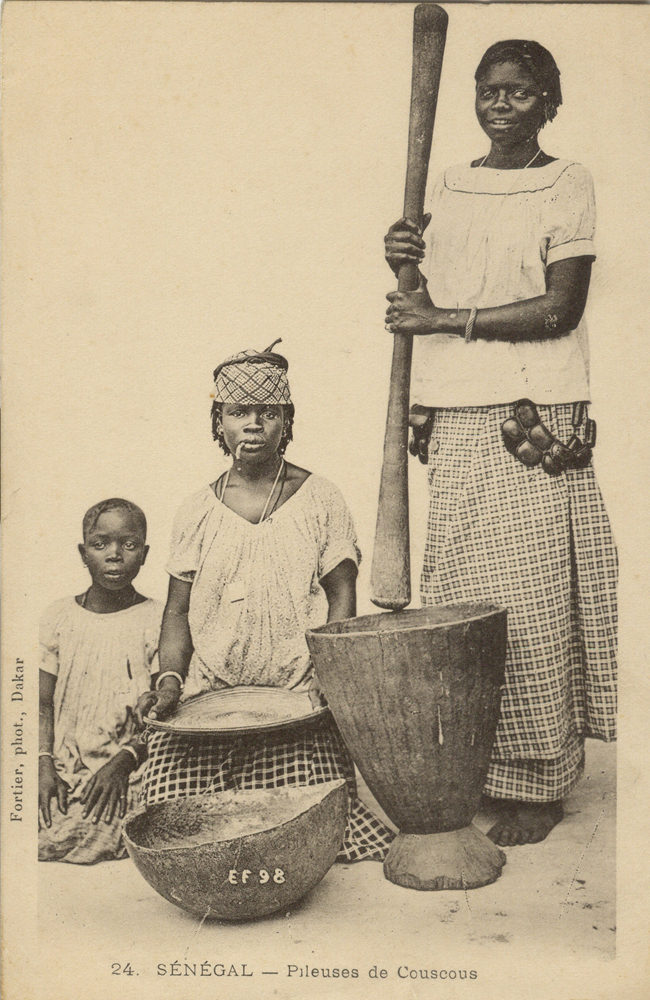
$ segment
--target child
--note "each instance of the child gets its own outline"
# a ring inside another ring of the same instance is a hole
[[[176,518],[169,564],[170,582],[161,635],[158,690],[144,694],[138,704],[139,713],[161,718],[172,713],[181,698],[239,685],[266,685],[298,691],[314,689],[314,677],[305,638],[305,629],[355,615],[358,554],[352,520],[339,490],[330,482],[284,460],[284,452],[292,437],[293,408],[287,377],[287,360],[269,349],[263,352],[243,351],[219,365],[214,374],[213,436],[233,462],[226,474],[185,501]],[[339,860],[382,859],[392,835],[357,799],[353,765],[334,723],[328,721],[298,735],[282,733],[243,740],[212,738],[193,741],[160,731],[151,736],[143,791],[147,803],[210,791],[275,787],[290,784],[312,784],[340,778],[347,779],[350,796],[349,823]]]
[[[136,592],[132,584],[147,556],[145,515],[139,507],[126,500],[114,498],[102,501],[89,509],[83,520],[83,542],[78,549],[93,581],[84,594],[55,601],[42,616],[40,633],[41,651],[39,717],[39,860],[88,864],[126,856],[121,834],[121,819],[137,802],[144,748],[135,735],[134,707],[139,693],[148,683],[157,648],[162,605]]]
[[[430,246],[417,292],[388,294],[387,329],[414,335],[414,396],[417,403],[436,412],[419,427],[432,432],[429,452],[430,515],[422,579],[423,604],[486,599],[508,607],[508,645],[504,696],[486,788],[499,817],[488,835],[501,846],[541,842],[563,817],[562,801],[583,774],[585,736],[613,741],[616,731],[616,552],[607,516],[589,457],[594,425],[586,416],[589,387],[586,330],[582,319],[594,256],[594,198],[591,178],[582,164],[553,157],[540,148],[537,136],[562,103],[559,70],[551,54],[536,42],[516,39],[496,43],[486,51],[476,71],[475,111],[491,147],[483,158],[448,169],[433,189]],[[409,220],[399,220],[386,235],[386,259],[395,271],[406,261],[420,263],[425,255],[422,234]],[[415,450],[425,457],[428,445],[416,429]]]

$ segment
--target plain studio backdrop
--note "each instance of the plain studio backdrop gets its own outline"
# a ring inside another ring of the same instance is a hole
[[[263,348],[281,336],[297,412],[289,459],[337,482],[353,511],[364,559],[359,585],[359,610],[370,610],[368,588],[392,344],[384,328],[385,295],[395,284],[383,258],[383,233],[402,211],[411,67],[412,8],[407,4],[33,3],[8,1],[4,8],[4,153],[5,651],[10,663],[22,655],[35,693],[37,620],[48,602],[89,585],[76,550],[85,508],[103,497],[124,496],[144,507],[149,523],[150,556],[137,582],[144,594],[162,598],[166,592],[165,564],[173,515],[182,500],[226,468],[210,432],[211,372],[224,357],[243,347]],[[431,180],[444,166],[483,155],[489,147],[474,118],[474,70],[485,48],[500,37],[533,38],[549,48],[561,68],[564,105],[540,138],[546,152],[583,162],[594,174],[598,208],[597,250],[587,315],[591,343],[593,412],[598,421],[597,469],[622,557],[622,654],[629,666],[640,648],[645,620],[633,605],[644,506],[638,459],[648,446],[643,416],[648,370],[645,327],[647,240],[647,8],[615,5],[446,5],[450,19],[430,171]],[[412,461],[413,605],[418,604],[418,577],[426,504],[426,470]]]

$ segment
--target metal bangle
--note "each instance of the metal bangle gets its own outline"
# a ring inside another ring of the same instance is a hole
[[[121,749],[126,751],[132,755],[135,761],[137,768],[140,763],[138,754],[134,747],[130,746],[131,745],[125,744]]]
[[[478,311],[477,307],[471,307],[469,315],[465,329],[465,342],[470,342],[472,338],[473,331]]]
[[[178,672],[171,670],[166,670],[159,675],[156,682],[156,690],[160,689],[161,682],[164,678],[168,676],[172,676],[176,678],[179,682],[180,686],[180,690],[183,691],[184,687],[184,679]]]

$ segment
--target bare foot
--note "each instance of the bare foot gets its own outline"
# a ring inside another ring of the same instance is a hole
[[[510,846],[537,843],[545,839],[555,825],[561,821],[564,815],[561,801],[541,803],[530,803],[514,801],[489,799],[491,807],[496,806],[499,812],[499,818],[486,835],[495,843],[501,846]]]

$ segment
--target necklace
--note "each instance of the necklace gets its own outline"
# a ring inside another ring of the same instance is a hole
[[[518,169],[524,170],[531,166],[532,164],[543,151],[539,147],[537,151],[531,159],[524,167]],[[484,156],[484,157],[476,169],[480,169],[485,163],[489,155],[489,153]]]
[[[278,492],[274,502],[268,512],[266,520],[271,520],[271,516],[275,511],[281,499],[286,481],[287,469],[287,465],[285,461]]]
[[[133,588],[130,598],[129,602],[122,608],[115,609],[118,611],[125,610],[133,606],[135,602],[137,596],[137,592]],[[87,609],[87,603],[90,591],[90,586],[84,593],[81,598],[80,605],[83,609]]]
[[[266,517],[270,503],[280,478],[280,476],[286,464],[284,459],[282,459],[275,478],[261,515],[259,519],[256,523],[260,524]],[[223,504],[223,499],[229,480],[231,468],[229,468],[223,480],[223,484],[219,492],[218,498]]]

